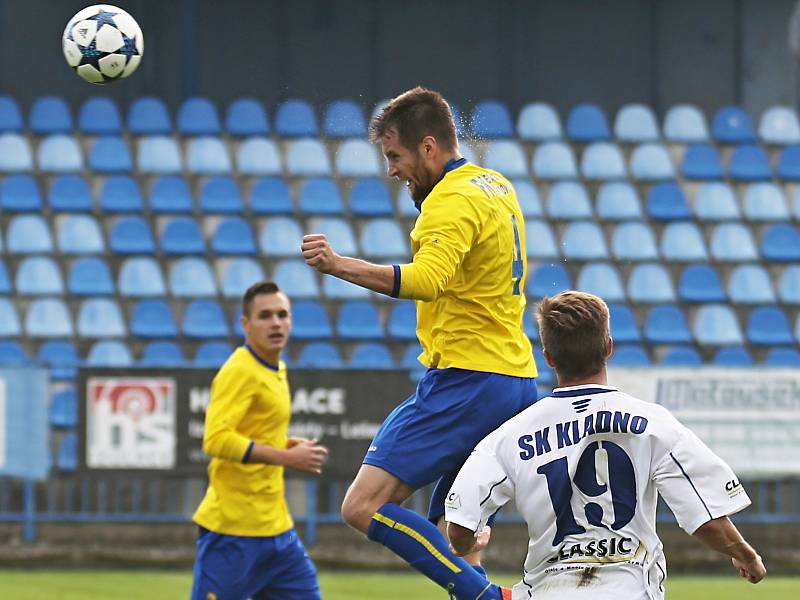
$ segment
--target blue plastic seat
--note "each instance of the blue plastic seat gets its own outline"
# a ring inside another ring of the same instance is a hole
[[[660,144],[652,143],[648,143],[635,148],[630,159],[630,170],[634,179],[648,181],[653,181],[671,179],[675,178],[675,171],[668,153],[665,147]]]
[[[690,346],[675,346],[668,349],[660,362],[660,366],[683,367],[696,367],[702,365],[702,359],[697,350]]]
[[[647,352],[641,345],[630,344],[632,345],[623,345],[616,347],[610,361],[610,365],[617,368],[634,367],[647,367],[651,365],[651,361]]]
[[[30,175],[12,175],[5,177],[0,185],[0,209],[4,212],[40,212],[42,209],[42,198],[37,183]]]
[[[48,201],[51,208],[54,212],[85,212],[93,210],[93,204],[89,187],[85,179],[79,175],[62,175],[54,178],[50,186],[48,197]]]
[[[179,132],[186,136],[194,136],[217,135],[221,134],[221,126],[219,116],[216,107],[209,98],[193,97],[183,101],[179,108],[177,118],[177,124]]]
[[[29,172],[33,170],[33,156],[31,148],[27,138],[15,133],[4,133],[0,135],[0,172]]]
[[[379,258],[405,258],[409,256],[408,236],[402,232],[397,222],[389,219],[374,219],[365,224],[361,232],[360,245],[365,256]]]
[[[712,124],[712,134],[717,141],[724,144],[738,144],[755,142],[756,138],[752,123],[749,117],[745,111],[739,107],[733,106],[728,106],[719,109],[714,116]]]
[[[416,330],[417,323],[416,316],[416,308],[415,303],[407,301],[402,301],[393,305],[388,317],[387,326],[387,332],[390,338],[397,340],[410,341],[417,339]]]
[[[695,212],[697,220],[706,221],[715,221],[738,220],[740,216],[739,206],[733,191],[729,185],[725,183],[712,182],[701,185],[698,190],[695,199]]]
[[[0,341],[0,367],[13,367],[26,366],[31,363],[31,359],[19,343],[14,341]]]
[[[526,289],[527,294],[535,298],[541,298],[545,296],[552,296],[564,291],[572,288],[571,278],[568,271],[559,263],[552,264],[544,263],[538,265],[532,270],[527,282]]]
[[[179,176],[173,175],[166,175],[155,179],[152,184],[148,202],[151,210],[156,214],[187,213],[191,212],[193,208],[192,194],[185,179]]]
[[[238,214],[243,212],[244,208],[244,204],[238,184],[233,178],[226,176],[210,177],[200,189],[199,203],[201,210],[205,213],[217,213]]]
[[[255,214],[260,215],[283,214],[292,214],[294,211],[294,204],[287,183],[280,177],[265,177],[255,182],[251,190],[250,201],[250,210]]]
[[[673,304],[653,306],[647,313],[643,329],[645,338],[651,343],[660,344],[672,344],[691,343],[692,337],[684,312],[677,306]]]
[[[740,223],[724,223],[715,226],[712,233],[710,246],[712,256],[719,261],[729,261],[738,262],[758,260],[758,251],[749,229]]]
[[[568,136],[573,140],[577,142],[591,142],[601,140],[608,140],[611,136],[606,117],[600,106],[588,103],[584,103],[576,106],[572,109],[568,117],[566,127]]]
[[[305,368],[318,368],[322,369],[327,368],[334,369],[343,368],[343,363],[342,358],[337,347],[330,343],[326,342],[313,342],[305,345],[301,351],[299,356],[295,364],[296,367]]]
[[[89,169],[98,173],[130,173],[133,169],[133,160],[129,147],[123,138],[115,136],[104,136],[95,140],[91,147],[88,162]]]
[[[800,145],[792,145],[784,148],[779,155],[776,171],[778,178],[787,181],[800,181]]]
[[[42,344],[39,348],[36,359],[37,362],[50,368],[50,375],[52,380],[73,380],[80,361],[75,348],[71,342],[60,340],[50,340]]]
[[[500,172],[508,178],[523,178],[528,176],[527,161],[524,151],[519,142],[509,140],[489,141],[484,156],[483,166]]]
[[[229,344],[225,342],[215,341],[207,342],[200,345],[197,350],[192,365],[198,368],[219,368],[229,357],[233,351]]]
[[[338,253],[350,256],[359,254],[352,228],[349,222],[340,218],[329,217],[325,218],[314,218],[308,221],[308,228],[309,232],[324,234]]]
[[[625,220],[637,220],[642,218],[641,204],[637,192],[629,182],[606,182],[601,185],[596,195],[596,211],[599,219],[616,221]]]
[[[67,288],[70,294],[78,296],[97,296],[114,294],[115,289],[110,270],[107,263],[103,259],[95,257],[86,257],[74,261],[70,268],[67,283]]]
[[[502,138],[512,138],[514,135],[514,129],[510,113],[505,103],[497,100],[485,100],[477,103],[472,113],[472,119],[471,124],[473,134],[480,138],[487,138],[491,139]]]
[[[21,132],[24,127],[22,114],[19,106],[17,102],[13,97],[3,94],[0,98],[0,133],[11,132]]]
[[[386,185],[381,179],[375,178],[356,179],[351,189],[349,203],[351,214],[354,216],[375,217],[380,216],[392,216],[394,211],[390,194]]]
[[[759,265],[745,264],[736,266],[731,273],[728,282],[728,290],[731,301],[735,303],[748,304],[768,304],[775,303],[776,299],[769,275],[765,269]]]
[[[526,217],[539,217],[543,216],[543,211],[541,201],[536,186],[530,180],[520,179],[510,181],[514,187],[519,204],[523,214]]]
[[[778,294],[782,303],[795,305],[800,304],[800,265],[789,265],[784,268],[781,274],[778,285]]]
[[[781,145],[795,144],[800,143],[800,123],[793,108],[785,106],[773,106],[764,111],[761,117],[758,130],[758,134],[762,141],[768,144]]]
[[[410,343],[403,352],[399,367],[419,372],[420,371],[424,372],[425,368],[420,362],[418,358],[422,351],[422,349],[419,343]]]
[[[355,345],[348,367],[356,369],[391,369],[395,367],[395,363],[387,346],[380,343],[363,343]]]
[[[532,172],[535,177],[543,179],[574,179],[578,177],[578,172],[575,157],[571,147],[564,143],[560,142],[547,142],[538,146],[535,151],[532,158]]]
[[[187,257],[176,260],[169,269],[169,286],[171,294],[175,297],[212,297],[216,295],[217,291],[215,279],[208,262],[204,258]]]
[[[209,300],[193,300],[184,309],[181,328],[184,336],[192,338],[213,338],[228,337],[229,331],[225,316],[220,306],[217,302]]]
[[[190,173],[204,175],[222,175],[231,173],[232,169],[231,158],[226,145],[221,139],[213,137],[197,137],[189,140],[186,153],[186,165]]]
[[[4,262],[0,258],[0,294],[10,294],[12,291],[12,287],[10,278]]]
[[[690,220],[692,215],[682,188],[675,183],[671,182],[658,183],[650,189],[647,200],[647,212],[648,216],[655,220],[661,221],[684,220]]]
[[[577,281],[577,289],[581,291],[591,293],[599,296],[608,302],[625,302],[625,294],[618,269],[614,265],[607,263],[597,262],[584,265],[580,270]]]
[[[272,256],[297,256],[302,242],[303,234],[299,225],[293,218],[287,217],[274,217],[267,219],[259,235],[259,244],[262,254],[266,254]]]
[[[589,196],[583,184],[573,181],[560,181],[551,186],[546,203],[547,213],[551,219],[563,220],[590,219],[592,215],[592,208]]]
[[[292,298],[315,298],[319,296],[319,288],[316,275],[314,270],[306,265],[303,261],[294,259],[279,261],[275,267],[273,274],[273,279],[286,294]]]
[[[256,244],[252,229],[247,221],[238,217],[232,217],[220,221],[217,225],[210,242],[212,251],[220,255],[252,255],[256,254]]]
[[[567,224],[562,237],[563,253],[566,259],[583,260],[599,260],[608,258],[608,252],[602,230],[596,223],[588,221],[578,221]]]
[[[130,255],[137,254],[153,254],[155,251],[155,244],[152,232],[149,225],[144,218],[137,216],[119,218],[113,226],[109,238],[109,247],[113,253]]]
[[[383,337],[383,329],[381,325],[379,314],[372,303],[368,301],[352,301],[345,303],[340,307],[336,327],[336,332],[338,337],[345,340],[379,339]]]
[[[715,268],[706,264],[693,264],[686,267],[681,273],[678,288],[678,293],[681,301],[689,303],[703,303],[724,302],[728,300],[723,288],[719,274]]]
[[[627,305],[618,303],[613,303],[609,306],[610,316],[610,330],[615,343],[637,342],[641,340],[641,335],[638,328],[635,317],[631,309]]]
[[[783,262],[795,262],[800,261],[800,233],[797,228],[792,225],[784,223],[769,226],[763,233],[761,247],[761,253],[764,259],[768,261]]]
[[[172,255],[203,254],[205,251],[205,244],[203,235],[197,222],[193,217],[175,217],[166,222],[160,236],[160,247],[165,254]]]
[[[711,180],[724,179],[724,172],[718,152],[712,145],[704,143],[691,144],[687,149],[683,157],[681,170],[684,177],[691,180]]]
[[[337,185],[334,180],[329,177],[315,177],[305,181],[300,191],[299,202],[300,211],[306,214],[331,215],[341,215],[344,211],[342,198]]]
[[[116,135],[122,132],[122,121],[119,109],[112,98],[95,96],[87,99],[82,105],[79,112],[78,121],[79,130],[83,133],[89,135]]]
[[[660,243],[661,254],[666,260],[684,262],[693,262],[704,261],[708,259],[708,254],[701,231],[696,224],[685,222],[670,222],[663,230]]]
[[[550,259],[559,257],[559,252],[552,229],[545,221],[534,220],[526,221],[526,251],[529,258],[538,260],[545,259]]]
[[[141,97],[133,100],[128,113],[128,128],[131,133],[135,135],[154,135],[169,134],[172,129],[171,119],[165,104],[161,99],[152,97]]]
[[[6,236],[6,251],[10,254],[22,254],[51,253],[53,249],[53,241],[47,224],[42,216],[30,214],[25,214],[12,217],[9,223]]]
[[[132,336],[144,338],[175,338],[177,334],[177,325],[172,311],[168,304],[162,300],[149,299],[140,301],[133,307],[130,320],[130,332]]]
[[[719,349],[715,354],[713,360],[713,364],[717,366],[734,367],[741,367],[752,366],[754,363],[752,355],[743,347],[725,347]]]
[[[746,333],[748,342],[755,345],[762,346],[787,345],[795,343],[790,324],[785,312],[776,306],[761,306],[752,310],[748,318]]]
[[[377,176],[381,174],[381,167],[375,147],[364,140],[358,139],[350,139],[345,141],[337,148],[335,157],[337,173],[341,176],[348,177],[364,177]]]
[[[346,300],[364,299],[370,297],[370,292],[364,288],[333,276],[324,276],[322,279],[322,288],[324,296],[329,299]]]
[[[73,128],[73,123],[70,111],[66,103],[62,98],[55,96],[44,96],[36,99],[32,105],[29,117],[29,125],[32,132],[39,135],[53,134],[70,132]]]
[[[73,472],[78,468],[77,436],[75,432],[71,431],[66,434],[59,445],[55,463],[58,469],[63,472]]]
[[[124,342],[113,340],[102,340],[94,343],[87,354],[86,365],[92,367],[111,367],[124,368],[133,366],[133,358],[130,350]]]
[[[413,200],[410,196],[407,185],[401,185],[397,187],[396,202],[397,213],[402,217],[411,220],[415,219],[420,215],[419,211],[416,207]]]
[[[296,339],[300,340],[319,339],[328,339],[332,337],[332,328],[327,314],[321,303],[311,300],[302,300],[294,303],[292,311],[293,321],[293,327],[292,336]]]
[[[654,235],[651,229],[647,224],[640,222],[630,222],[617,225],[614,231],[611,244],[613,257],[621,261],[645,261],[658,259],[658,252]]]
[[[77,332],[79,336],[96,338],[117,337],[124,337],[126,333],[126,327],[118,304],[113,300],[105,298],[91,298],[83,301],[80,306],[77,319]]]
[[[64,300],[52,298],[43,298],[32,301],[25,316],[25,332],[29,337],[46,338],[71,337],[73,333],[72,319]],[[18,335],[19,331],[15,334],[10,333],[5,335]]]
[[[236,258],[229,261],[225,266],[223,270],[220,287],[225,298],[241,298],[248,287],[254,283],[266,279],[262,266],[252,258]]]
[[[614,126],[614,133],[617,139],[623,142],[632,143],[655,141],[659,139],[659,131],[654,113],[650,107],[642,104],[626,104],[620,108],[616,116]]]
[[[276,112],[275,125],[275,130],[279,136],[295,138],[309,136],[316,136],[320,133],[314,111],[310,104],[304,100],[294,99],[289,99],[280,104]]]
[[[781,188],[772,183],[757,183],[748,187],[745,193],[743,206],[744,216],[751,221],[786,221],[790,220],[789,210]]]
[[[0,297],[0,337],[19,337],[22,331],[18,312],[13,302],[9,298]],[[42,303],[42,300],[37,301]]]
[[[767,155],[760,146],[747,144],[739,146],[735,148],[730,158],[729,167],[729,175],[734,181],[745,182],[751,181],[772,180],[772,172]]]
[[[83,157],[77,141],[72,135],[55,134],[42,139],[37,152],[37,161],[42,171],[53,173],[68,173],[81,171],[83,167]]]
[[[633,303],[655,303],[672,302],[676,300],[675,290],[669,274],[665,267],[660,264],[639,264],[634,267],[630,274],[627,284],[627,296]]]
[[[707,304],[699,307],[694,319],[693,329],[694,337],[700,345],[722,346],[741,346],[744,341],[740,326],[735,314],[730,306],[715,304]]]
[[[627,173],[624,159],[617,144],[609,142],[595,142],[588,145],[583,152],[581,160],[581,172],[584,178],[592,180],[603,180],[626,179]]]
[[[108,213],[121,213],[132,212],[139,213],[143,212],[143,202],[139,188],[134,179],[125,175],[116,175],[107,178],[104,182],[101,189],[99,199],[99,204],[102,211]]]
[[[152,136],[142,138],[139,142],[137,156],[139,171],[146,174],[180,174],[183,162],[180,149],[174,139],[164,136]]]
[[[772,367],[788,367],[795,368],[800,367],[800,352],[793,348],[781,347],[769,349],[763,364]]]
[[[176,343],[167,341],[155,341],[147,344],[144,349],[141,357],[138,362],[138,366],[143,367],[168,368],[178,368],[186,366],[186,360],[180,347]]]
[[[254,137],[247,139],[240,144],[236,153],[236,162],[239,173],[246,175],[262,176],[271,175],[280,175],[282,171],[282,160],[280,151],[276,143],[272,140]]]
[[[323,131],[326,136],[333,138],[365,137],[367,133],[367,128],[361,107],[351,100],[336,100],[327,105],[323,120]]]
[[[15,286],[17,293],[21,295],[61,295],[64,291],[64,284],[58,267],[52,257],[40,256],[22,258],[17,268]]]
[[[259,100],[252,98],[239,98],[230,103],[226,112],[225,127],[228,133],[233,136],[245,137],[269,135],[271,133],[268,116],[263,105]]]
[[[290,142],[286,154],[286,168],[289,175],[304,177],[326,176],[332,173],[330,160],[326,150],[321,141],[317,139],[301,139]]]
[[[69,428],[76,427],[78,423],[78,409],[75,386],[70,386],[60,390],[53,394],[50,404],[50,425],[53,427],[60,427]]]
[[[544,103],[529,103],[524,106],[519,114],[517,122],[517,131],[519,138],[528,141],[544,141],[557,139],[561,139],[563,136],[562,126],[557,111],[550,104]]]

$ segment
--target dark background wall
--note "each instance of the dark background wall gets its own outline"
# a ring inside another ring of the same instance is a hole
[[[532,100],[550,101],[564,112],[580,101],[595,101],[611,112],[626,102],[647,101],[660,113],[676,102],[692,102],[711,112],[726,104],[739,103],[755,115],[774,103],[795,105],[798,99],[797,65],[787,49],[788,22],[796,0],[493,0],[402,0],[127,0],[120,2],[139,22],[145,33],[145,57],[137,73],[129,80],[101,89],[83,82],[70,72],[61,54],[60,35],[69,17],[92,0],[1,0],[0,5],[0,92],[12,94],[27,104],[38,95],[57,93],[76,104],[89,95],[105,92],[126,104],[134,95],[162,95],[173,107],[186,95],[207,95],[223,103],[241,95],[255,95],[270,106],[287,97],[303,97],[320,104],[338,97],[361,99],[366,106],[418,83],[437,88],[464,107],[484,98],[502,98],[515,109]]]

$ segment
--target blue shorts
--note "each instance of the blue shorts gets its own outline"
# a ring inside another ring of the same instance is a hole
[[[444,514],[444,499],[458,471],[477,443],[503,423],[531,405],[538,399],[535,379],[452,368],[444,369],[429,369],[419,382],[414,394],[394,409],[384,421],[372,442],[362,463],[380,467],[416,489],[437,481],[428,516],[434,521]]]
[[[224,535],[201,528],[197,541],[197,552],[194,567],[194,578],[191,600],[304,600],[321,600],[321,595],[314,565],[294,529],[273,537],[257,537]]]

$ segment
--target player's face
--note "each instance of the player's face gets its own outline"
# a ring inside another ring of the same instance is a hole
[[[241,321],[246,337],[246,341],[257,354],[272,362],[277,362],[281,351],[287,345],[292,323],[290,302],[287,296],[281,292],[269,294],[259,294],[254,297],[250,308],[249,315],[243,315]]]
[[[387,173],[389,177],[395,177],[406,183],[410,195],[415,202],[420,202],[429,194],[437,182],[433,172],[427,165],[422,152],[422,143],[419,148],[414,150],[407,149],[400,141],[395,129],[389,129],[381,140],[383,153],[387,162]]]

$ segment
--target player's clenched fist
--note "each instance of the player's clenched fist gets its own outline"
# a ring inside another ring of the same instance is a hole
[[[339,257],[333,250],[325,235],[321,234],[308,234],[303,237],[303,241],[301,246],[301,250],[306,263],[320,272],[326,274],[334,272],[335,262]]]
[[[314,439],[313,440],[301,439],[296,441],[293,445],[287,448],[285,458],[285,466],[289,467],[295,470],[316,474],[320,474],[323,464],[327,458],[328,450],[326,447],[319,445],[318,440]]]

